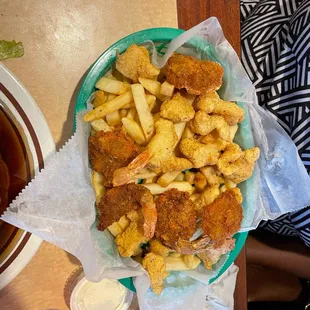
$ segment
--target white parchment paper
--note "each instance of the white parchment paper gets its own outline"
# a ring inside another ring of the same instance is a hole
[[[23,191],[10,206],[1,219],[16,226],[29,231],[75,255],[82,263],[86,277],[92,281],[99,281],[105,277],[118,279],[133,276],[141,309],[203,309],[209,289],[207,282],[216,275],[227,259],[227,255],[222,257],[213,271],[207,271],[202,265],[193,271],[172,273],[166,280],[164,292],[157,297],[149,289],[149,279],[142,266],[129,258],[121,258],[111,236],[107,231],[101,232],[96,229],[94,204],[95,198],[90,181],[90,171],[88,166],[87,143],[89,132],[89,125],[82,122],[82,113],[77,116],[77,132],[49,162],[44,169]],[[252,192],[247,199],[247,208],[241,230],[254,229],[262,219],[273,219],[282,214],[305,207],[310,204],[310,179],[298,155],[294,144],[285,132],[271,116],[257,104],[255,90],[245,72],[236,54],[225,38],[216,18],[210,18],[180,36],[171,42],[165,56],[161,58],[153,50],[153,63],[162,66],[173,51],[177,51],[194,55],[202,60],[208,58],[220,62],[225,69],[224,84],[220,91],[223,99],[237,102],[245,108],[252,131],[249,131],[238,138],[242,143],[251,141],[261,149],[261,155],[253,177],[248,188],[243,188],[243,193]],[[147,47],[152,48],[151,42],[146,42]]]

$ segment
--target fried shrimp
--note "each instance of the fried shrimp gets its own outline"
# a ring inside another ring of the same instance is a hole
[[[155,233],[157,238],[158,238],[167,246],[172,249],[176,248],[179,239],[188,240],[193,235],[196,229],[196,214],[193,203],[189,198],[189,194],[185,192],[182,192],[176,189],[172,189],[159,196],[156,204],[158,215],[158,219]]]
[[[108,187],[112,187],[112,183],[114,171],[119,168],[126,166],[134,159],[139,155],[140,151],[139,147],[134,144],[133,140],[127,137],[123,132],[119,131],[107,132],[99,131],[89,138],[89,155],[91,164],[94,170],[102,174],[103,176],[104,186]]]
[[[147,239],[153,237],[157,220],[157,212],[153,197],[150,191],[142,186],[131,183],[107,190],[107,192],[100,201],[98,208],[99,215],[98,220],[98,230],[104,230],[113,223],[118,221],[121,217],[129,213],[130,211],[142,208],[142,212],[144,217],[144,225],[143,223],[144,235]]]
[[[210,237],[214,244],[214,248],[216,249],[222,246],[227,238],[231,237],[238,232],[241,226],[241,222],[243,217],[243,212],[242,207],[238,200],[239,199],[236,194],[232,189],[228,189],[216,199],[209,205],[204,208],[203,218],[202,223],[202,227],[204,234]]]

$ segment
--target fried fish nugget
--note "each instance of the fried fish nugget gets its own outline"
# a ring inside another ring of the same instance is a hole
[[[190,120],[194,117],[195,113],[194,109],[193,108],[186,98],[184,98],[181,94],[177,93],[170,99],[165,100],[162,104],[160,110],[160,114],[162,118],[168,119],[175,123],[184,122],[186,122]]]
[[[156,205],[158,213],[158,219],[155,233],[156,237],[160,239],[165,245],[173,249],[176,245],[179,239],[188,240],[194,233],[196,229],[196,214],[193,203],[189,198],[190,197],[188,193],[180,191],[176,189],[172,189],[160,195],[160,196],[156,202]]]
[[[225,101],[221,99],[215,91],[205,94],[201,95],[198,100],[194,104],[194,108],[197,110],[202,110],[209,114],[212,113],[212,114],[222,116],[225,120],[230,126],[234,125],[243,121],[244,117],[244,110],[240,107],[234,102]]]
[[[221,100],[220,102],[216,103],[214,107],[213,114],[222,116],[228,124],[229,125],[231,126],[241,122],[244,120],[244,110],[235,103]]]
[[[163,288],[163,283],[164,279],[168,276],[169,273],[167,272],[166,267],[165,261],[163,257],[159,255],[152,253],[148,253],[144,258],[142,262],[143,269],[144,268],[145,268],[149,275],[151,283],[151,287],[153,291],[155,294],[159,294],[162,292]]]
[[[213,165],[217,163],[220,154],[219,153],[218,149],[213,145],[206,145],[197,141],[193,138],[187,138],[180,141],[180,150],[194,165],[194,167],[198,168],[203,167],[207,165]]]
[[[212,144],[216,146],[219,151],[221,151],[225,150],[228,144],[229,143],[220,138],[218,133],[217,130],[213,130],[212,132],[204,137],[202,137],[204,138],[200,141],[206,144]]]
[[[211,92],[207,93],[206,93],[198,97],[198,101],[197,99],[194,103],[194,108],[197,110],[202,110],[206,112],[207,113],[212,113],[216,104],[221,100],[219,96],[216,91]]]
[[[178,89],[185,88],[189,94],[199,95],[217,90],[222,84],[222,79],[224,72],[222,66],[218,63],[209,60],[203,61],[193,58],[195,57],[178,54],[173,54],[169,59],[167,64],[166,75],[167,81],[172,84]]]
[[[214,248],[216,249],[220,247],[224,244],[226,239],[231,237],[238,232],[241,226],[241,222],[243,217],[243,212],[241,204],[239,203],[233,190],[229,189],[220,195],[214,202],[207,206],[204,210],[202,224],[203,233],[210,237],[214,244]]]
[[[213,131],[215,129],[218,131],[220,138],[226,141],[230,141],[230,130],[228,125],[224,118],[220,116],[216,115],[209,115],[204,111],[198,111],[195,115],[194,119],[190,121],[190,128],[196,133],[202,135],[207,135]]]
[[[137,46],[136,44],[132,44],[123,54],[117,56],[116,63],[116,69],[120,72],[126,77],[133,80],[134,83],[138,82],[139,77],[145,78],[149,78],[151,79],[157,76],[160,72],[160,70],[151,64],[149,54],[146,48],[142,46]]]
[[[167,160],[163,162],[162,161],[161,168],[163,173],[174,171],[181,171],[193,168],[193,166],[192,162],[185,158],[181,158],[172,156],[172,157]]]
[[[232,181],[237,184],[238,184],[250,178],[252,175],[256,161],[259,158],[260,152],[259,148],[255,147],[255,148],[245,150],[242,157],[235,161],[234,165],[236,168],[235,172],[228,176],[226,176],[227,179]]]
[[[178,137],[175,131],[174,124],[170,121],[160,118],[155,124],[155,128],[156,132],[155,134],[149,143],[147,147],[152,157],[150,161],[148,166],[152,169],[160,169],[161,163],[169,159],[172,155],[174,149],[178,140]]]

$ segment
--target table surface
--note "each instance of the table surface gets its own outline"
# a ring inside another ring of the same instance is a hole
[[[51,1],[31,0],[3,0],[1,10],[1,39],[23,41],[26,55],[19,59],[11,59],[4,61],[5,65],[17,76],[34,98],[45,116],[58,149],[71,137],[73,130],[73,113],[78,90],[88,68],[105,49],[119,39],[133,32],[146,28],[163,26],[187,29],[210,16],[217,16],[223,26],[225,35],[239,53],[240,47],[239,18],[239,0],[211,0],[207,1],[177,0],[141,0],[125,1],[94,0],[90,2],[85,0],[64,1],[58,0]],[[71,255],[44,241],[40,248],[31,261],[15,279],[0,292],[1,309],[19,310],[68,309],[65,299],[64,289],[70,276],[79,265],[79,261]],[[243,251],[236,290],[236,309],[246,309],[245,263]]]

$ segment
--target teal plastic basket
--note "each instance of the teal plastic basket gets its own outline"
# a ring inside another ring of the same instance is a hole
[[[129,35],[118,41],[106,50],[95,62],[90,68],[82,84],[78,94],[75,110],[75,115],[79,112],[86,109],[86,103],[91,94],[95,91],[95,85],[98,79],[106,73],[110,69],[116,58],[116,50],[118,50],[122,53],[131,45],[135,43],[139,45],[147,40],[153,41],[158,52],[164,53],[167,45],[170,41],[179,35],[184,32],[184,30],[172,28],[152,28],[144,30]],[[224,273],[235,260],[243,247],[247,237],[248,233],[245,232],[241,233],[237,233],[234,237],[236,240],[235,248],[231,251],[227,260],[216,277],[212,278],[209,283],[211,283],[217,279],[222,273]],[[132,281],[132,278],[125,278],[119,280],[124,286],[133,291],[136,291]],[[200,40],[193,40],[191,44],[195,44],[197,48],[211,48],[207,43]],[[246,114],[245,122],[243,122],[243,130],[247,130],[250,128],[244,128],[249,126],[249,121]],[[253,146],[251,141],[244,141],[242,146],[248,148]],[[243,205],[243,209],[249,209],[248,206]],[[77,127],[75,123],[73,127]],[[225,76],[224,78],[224,84],[225,82]],[[247,182],[251,182],[249,179]]]

